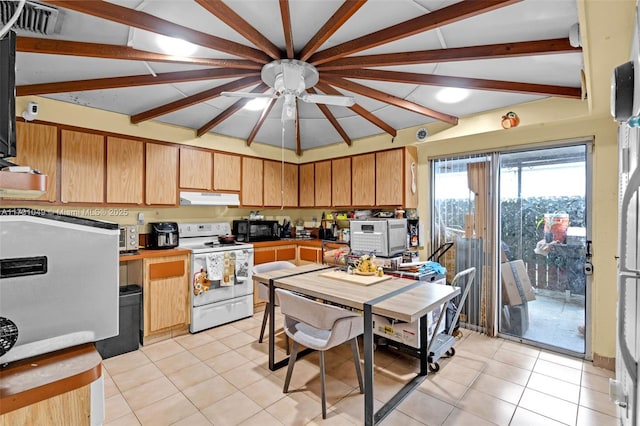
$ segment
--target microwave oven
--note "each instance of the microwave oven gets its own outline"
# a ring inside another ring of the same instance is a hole
[[[121,225],[119,228],[119,251],[122,252],[137,251],[139,244],[139,239],[136,225]]]
[[[277,220],[233,220],[232,231],[236,237],[236,241],[241,242],[248,242],[271,241],[280,239],[280,226]]]
[[[357,253],[372,253],[377,256],[386,257],[391,257],[403,253],[407,248],[407,219],[368,219],[364,220],[350,220],[350,244],[352,252]]]

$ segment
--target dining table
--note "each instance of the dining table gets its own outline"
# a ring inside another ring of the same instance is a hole
[[[428,339],[427,326],[427,315],[434,310],[441,307],[435,330],[437,330],[446,314],[446,306],[449,301],[460,294],[460,288],[431,282],[407,279],[384,275],[373,284],[363,284],[362,280],[350,279],[347,271],[343,271],[338,267],[321,264],[307,264],[293,268],[253,274],[254,282],[269,285],[269,300],[275,300],[275,288],[281,288],[313,298],[362,312],[364,324],[363,350],[364,360],[364,424],[368,426],[378,424],[413,390],[421,384],[428,374],[429,350],[433,339]],[[416,352],[421,364],[418,373],[379,409],[374,412],[374,331],[373,314],[408,323],[419,321],[420,344]],[[275,303],[269,303],[269,369],[274,371],[288,364],[289,360],[288,356],[280,360],[275,360]],[[299,357],[310,351],[306,349]]]

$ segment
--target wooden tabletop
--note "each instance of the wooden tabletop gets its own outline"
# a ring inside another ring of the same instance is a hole
[[[273,279],[275,286],[346,306],[362,310],[365,303],[394,292],[399,289],[409,286],[415,287],[375,304],[372,309],[373,313],[408,322],[414,322],[431,310],[460,293],[460,288],[427,282],[404,279],[394,277],[388,280],[368,286],[356,284],[321,276],[325,270],[319,269],[327,265],[309,264],[290,269],[260,274],[254,274],[254,281],[268,283],[269,279]]]

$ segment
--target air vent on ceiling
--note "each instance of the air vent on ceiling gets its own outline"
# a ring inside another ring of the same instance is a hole
[[[31,1],[27,1],[19,17],[13,26],[13,29],[21,30],[40,34],[47,35],[59,32],[59,27],[57,28],[59,13],[58,9]],[[0,1],[0,22],[4,24],[9,21],[20,3],[16,1]]]

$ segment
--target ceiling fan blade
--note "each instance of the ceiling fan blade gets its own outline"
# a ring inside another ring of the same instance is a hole
[[[348,96],[322,95],[324,94],[307,94],[307,93],[300,96],[300,97],[304,102],[325,104],[339,106],[349,107],[355,104],[355,98]]]
[[[240,92],[221,92],[222,97],[223,96],[231,97],[250,98],[258,98],[262,97],[271,98],[275,97],[273,94],[269,93],[262,93]]]

